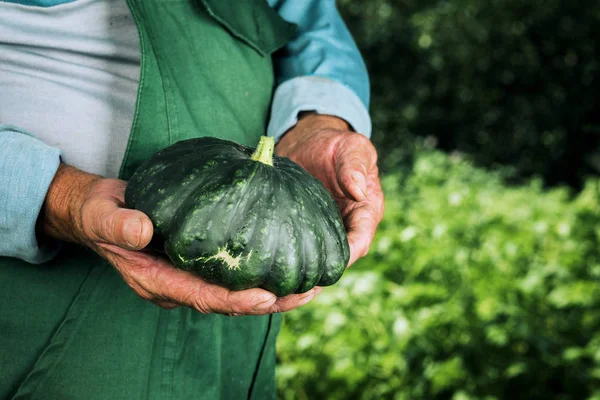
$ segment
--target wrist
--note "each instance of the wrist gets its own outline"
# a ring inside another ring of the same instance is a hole
[[[352,129],[349,123],[345,121],[345,120],[335,116],[322,114],[318,114],[312,111],[303,111],[298,114],[298,122],[296,126],[310,126],[314,131],[325,129],[329,129],[345,131],[351,131]]]
[[[50,186],[44,202],[40,216],[40,220],[42,231],[47,235],[60,240],[79,243],[83,243],[83,230],[81,216],[81,212],[83,205],[96,182],[102,178],[97,175],[87,173],[65,164],[60,164],[58,169]]]
[[[288,157],[296,150],[300,148],[313,137],[326,131],[333,132],[347,132],[351,130],[350,125],[344,120],[335,116],[318,114],[313,112],[303,112],[298,115],[298,120],[297,124],[288,130],[279,141],[276,147],[276,151],[280,155]]]

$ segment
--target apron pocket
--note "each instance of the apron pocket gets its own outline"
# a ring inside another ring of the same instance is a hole
[[[296,25],[288,22],[281,18],[274,9],[270,7],[265,0],[200,0],[210,15],[228,30],[231,34],[244,42],[263,56],[269,55],[276,50],[284,46],[288,41],[292,39],[296,31]]]

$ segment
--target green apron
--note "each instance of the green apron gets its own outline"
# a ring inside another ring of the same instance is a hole
[[[31,265],[16,259],[0,258],[0,398],[27,399],[257,399],[274,398],[275,342],[280,322],[280,315],[256,317],[228,317],[220,315],[204,315],[187,308],[165,310],[137,297],[108,263],[88,250],[74,245],[65,245],[56,259],[42,265]],[[156,151],[180,140],[201,136],[217,136],[253,146],[265,131],[274,85],[271,53],[285,44],[294,33],[294,26],[284,21],[262,0],[127,0],[138,27],[142,51],[140,80],[134,121],[121,173],[121,179],[128,179],[140,163]]]

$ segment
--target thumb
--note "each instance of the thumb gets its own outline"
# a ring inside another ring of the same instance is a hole
[[[87,225],[91,234],[89,236],[92,241],[113,244],[126,249],[133,250],[140,250],[147,246],[152,238],[153,232],[153,228],[152,223],[148,216],[138,210],[134,210],[121,208],[115,203],[107,199],[103,199],[96,202],[92,206],[92,212],[83,218],[84,230]]]

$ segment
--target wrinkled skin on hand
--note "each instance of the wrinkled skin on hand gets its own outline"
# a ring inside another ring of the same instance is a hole
[[[324,115],[304,114],[298,123],[285,134],[276,146],[276,153],[289,158],[300,165],[322,182],[334,197],[341,212],[348,235],[351,252],[349,266],[353,264],[357,259],[366,255],[372,242],[377,227],[383,217],[384,199],[378,174],[377,153],[369,139],[359,133],[351,132],[348,123],[338,118]]]
[[[240,291],[232,291],[207,282],[188,272],[175,268],[168,259],[156,254],[143,250],[149,243],[153,234],[153,227],[149,218],[142,212],[125,208],[124,201],[126,181],[114,179],[107,179],[78,170],[63,163],[56,174],[46,198],[40,219],[44,233],[61,240],[86,245],[106,259],[116,268],[126,282],[139,296],[165,308],[188,306],[202,313],[217,313],[231,315],[259,315],[287,311],[311,301],[321,289],[315,288],[308,292],[279,298],[265,290],[256,288]]]
[[[270,292],[258,288],[239,291],[232,291],[204,281],[191,273],[175,268],[166,258],[144,250],[152,238],[154,228],[149,218],[142,212],[125,208],[123,198],[127,183],[117,179],[108,179],[81,171],[62,163],[48,191],[40,218],[40,226],[44,233],[60,240],[82,244],[89,247],[112,264],[131,288],[140,296],[165,308],[187,306],[203,313],[218,313],[230,315],[259,315],[290,310],[310,302],[322,289],[317,287],[305,293],[278,298]],[[376,151],[370,141],[362,135],[351,131],[347,123],[335,117],[309,114],[301,118],[297,125],[288,131],[276,146],[276,152],[293,160],[322,182],[335,198],[344,220],[351,251],[349,266],[367,253],[383,213],[383,195],[378,175]]]

